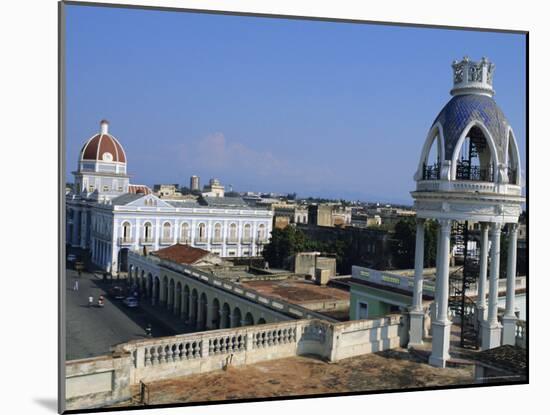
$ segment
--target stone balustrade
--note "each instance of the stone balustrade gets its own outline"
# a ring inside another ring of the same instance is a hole
[[[521,196],[521,187],[517,185],[479,181],[461,180],[454,180],[450,181],[446,180],[422,180],[417,182],[417,191],[434,191],[432,192],[443,191],[489,193],[505,193],[517,196]]]
[[[362,320],[339,323],[332,323],[320,320],[297,320],[268,324],[210,331],[143,340],[137,340],[115,346],[114,352],[127,354],[132,356],[131,380],[132,384],[176,377],[222,369],[230,360],[232,365],[238,366],[268,360],[290,357],[305,354],[312,354],[331,361],[367,353],[385,350],[406,344],[407,328],[402,315],[391,316],[372,320]]]

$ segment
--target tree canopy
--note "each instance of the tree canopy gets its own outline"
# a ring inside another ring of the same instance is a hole
[[[410,217],[401,219],[397,224],[396,222],[392,247],[395,264],[398,268],[407,269],[414,268],[415,256],[416,234],[416,223],[415,218]],[[427,220],[425,224],[424,249],[424,267],[431,267],[435,266],[437,246],[437,224],[433,221]]]

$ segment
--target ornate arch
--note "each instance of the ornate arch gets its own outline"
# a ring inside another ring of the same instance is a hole
[[[423,167],[425,162],[426,162],[432,147],[434,140],[437,139],[438,141],[437,143],[438,155],[441,163],[445,159],[444,144],[444,138],[443,129],[441,124],[439,121],[433,125],[428,133],[421,151],[421,155],[415,176],[414,177],[415,180],[421,180],[423,175]]]
[[[456,173],[458,157],[460,153],[460,150],[465,139],[468,134],[473,127],[478,127],[483,134],[486,141],[489,147],[495,168],[493,172],[493,180],[496,184],[498,177],[498,167],[501,162],[498,156],[497,148],[493,137],[490,132],[484,124],[477,120],[473,120],[469,123],[468,123],[462,132],[459,139],[455,145],[451,161],[451,180],[456,180]]]

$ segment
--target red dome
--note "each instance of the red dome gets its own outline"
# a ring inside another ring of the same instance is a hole
[[[98,134],[89,139],[83,147],[81,151],[81,160],[102,161],[108,161],[126,163],[125,153],[119,142],[111,135],[107,131],[108,123],[102,120],[101,127],[101,133]]]

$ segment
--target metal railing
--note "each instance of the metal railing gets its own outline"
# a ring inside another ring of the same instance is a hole
[[[440,165],[441,164],[437,163],[432,165],[428,165],[424,164],[423,167],[423,174],[422,176],[423,180],[439,180],[440,176]]]
[[[490,164],[485,167],[477,166],[473,166],[468,163],[464,163],[458,162],[456,169],[456,180],[467,180],[476,181],[493,182],[493,176],[494,170],[492,164]]]
[[[130,245],[134,243],[135,242],[135,238],[131,237],[119,237],[118,240],[118,244],[121,245]]]

